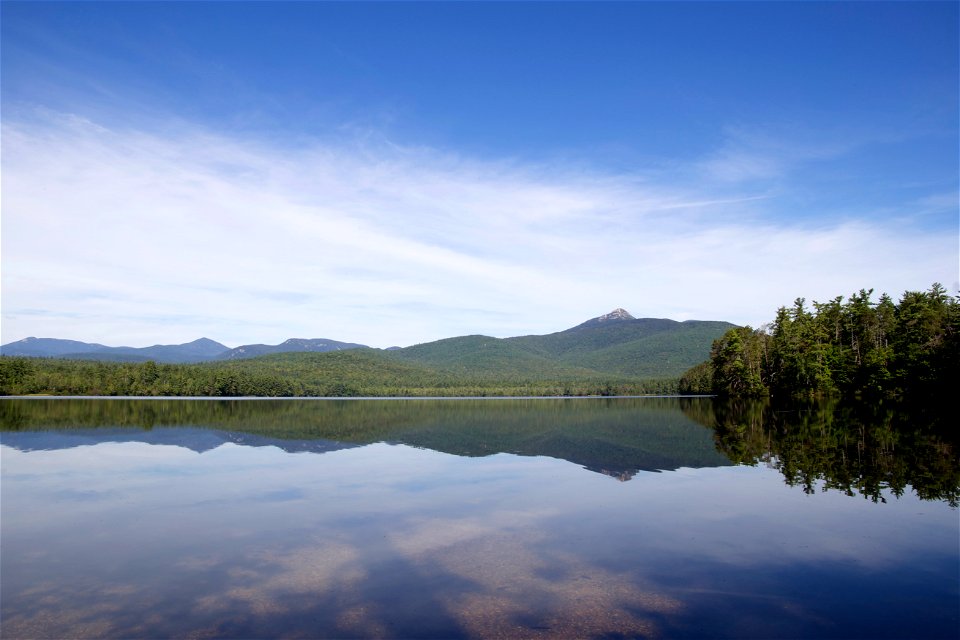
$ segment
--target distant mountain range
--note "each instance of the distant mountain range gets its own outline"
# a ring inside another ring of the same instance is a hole
[[[269,354],[291,352],[319,352],[336,351],[367,347],[361,344],[341,342],[327,339],[303,339],[291,338],[278,345],[269,345],[261,344],[245,345],[232,349],[225,350],[214,357],[218,360],[226,360],[250,358]]]
[[[29,338],[4,345],[0,348],[2,355],[116,361],[153,361],[165,363],[189,363],[246,359],[273,354],[341,351],[361,349],[389,354],[391,361],[477,375],[496,375],[508,370],[512,374],[552,372],[568,377],[593,376],[599,373],[637,377],[676,376],[706,359],[713,341],[735,325],[725,322],[695,320],[680,322],[668,319],[636,318],[623,309],[618,309],[566,330],[550,334],[501,338],[479,335],[454,337],[404,348],[372,349],[361,344],[325,339],[290,339],[278,345],[253,344],[231,348],[206,338],[179,345],[157,345],[141,348],[119,347],[50,338]]]
[[[51,338],[29,337],[0,347],[0,354],[10,356],[43,357],[113,361],[126,361],[135,362],[152,360],[165,363],[188,363],[212,360],[225,353],[231,351],[228,347],[216,341],[204,338],[180,345],[156,345],[141,348],[129,347],[109,347],[101,344]]]
[[[140,362],[152,360],[163,363],[193,363],[217,360],[231,360],[256,357],[269,354],[291,352],[322,352],[366,347],[365,345],[322,339],[290,339],[278,345],[267,345],[261,344],[245,345],[232,349],[207,337],[180,345],[156,345],[142,348],[128,347],[111,347],[100,344],[50,338],[29,337],[0,347],[0,353],[7,356],[48,357],[69,359]]]

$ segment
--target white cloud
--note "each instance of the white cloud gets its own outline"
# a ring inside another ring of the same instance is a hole
[[[710,179],[723,183],[735,183],[770,180],[786,176],[795,168],[804,164],[839,157],[865,145],[898,139],[888,133],[867,132],[849,128],[842,132],[829,130],[813,131],[806,125],[794,122],[753,128],[739,127],[727,127],[724,132],[724,142],[719,148],[698,164],[699,171]]]
[[[288,337],[325,337],[389,347],[475,332],[504,336],[560,330],[621,305],[639,316],[714,319],[759,325],[796,296],[825,299],[869,286],[892,293],[956,280],[957,238],[870,222],[868,215],[826,227],[779,223],[776,199],[755,191],[731,194],[728,186],[669,184],[555,167],[477,161],[431,150],[380,146],[307,144],[295,149],[184,128],[157,133],[109,128],[76,118],[46,114],[33,121],[6,122],[3,127],[2,302],[4,343],[32,335],[131,345],[187,341],[203,335],[231,344],[280,341]]]

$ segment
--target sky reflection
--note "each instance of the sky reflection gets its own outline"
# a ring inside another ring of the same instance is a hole
[[[4,637],[330,637],[592,637],[616,635],[646,637],[804,635],[897,635],[923,615],[919,636],[956,627],[958,525],[955,510],[907,495],[883,505],[833,492],[810,495],[785,485],[777,471],[761,467],[684,468],[666,473],[639,472],[631,482],[619,482],[558,459],[501,454],[472,459],[401,445],[379,443],[318,454],[227,443],[199,453],[182,447],[131,442],[108,442],[65,449],[22,451],[2,445],[3,621]],[[904,612],[898,594],[907,585],[923,596],[911,613],[875,624],[841,612],[867,593],[878,600],[858,604]]]

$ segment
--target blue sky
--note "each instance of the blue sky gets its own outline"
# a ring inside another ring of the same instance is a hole
[[[759,325],[796,297],[822,300],[872,287],[895,296],[939,281],[956,294],[958,282],[958,3],[2,3],[2,342],[34,335],[137,345],[210,337],[231,344],[280,341],[288,337],[325,337],[389,347],[473,332],[501,336],[557,331],[621,305],[638,316],[726,320]]]

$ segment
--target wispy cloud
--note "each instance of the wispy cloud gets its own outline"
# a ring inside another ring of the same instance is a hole
[[[876,134],[867,136],[864,132],[847,130],[843,132],[813,131],[808,127],[798,123],[760,126],[751,129],[742,126],[726,128],[723,144],[699,163],[700,170],[709,178],[721,182],[735,183],[780,178],[799,165],[840,156],[869,141],[876,141]]]
[[[385,346],[478,332],[507,335],[559,330],[620,305],[641,316],[714,319],[756,324],[769,320],[775,308],[799,295],[822,299],[872,286],[893,293],[956,279],[956,238],[870,220],[868,211],[833,225],[784,224],[778,201],[759,184],[739,192],[714,183],[607,174],[576,168],[475,160],[434,150],[370,142],[336,145],[306,142],[295,148],[185,127],[155,131],[112,128],[74,117],[47,113],[31,120],[6,121],[3,128],[3,342],[38,335],[127,344],[185,341],[203,334],[232,344],[279,341],[288,337],[327,337]],[[727,177],[769,178],[765,165],[728,156]]]

